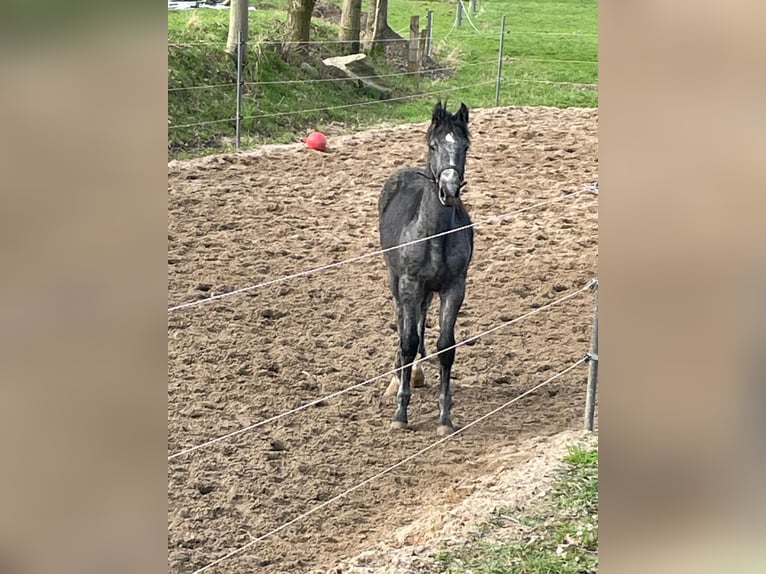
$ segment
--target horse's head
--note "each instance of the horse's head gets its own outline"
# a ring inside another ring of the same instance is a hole
[[[469,111],[463,102],[455,114],[450,113],[439,100],[433,109],[432,120],[427,132],[426,138],[429,146],[428,167],[437,187],[439,201],[446,206],[454,205],[464,184],[465,164],[468,150],[470,143],[470,133],[468,127]]]

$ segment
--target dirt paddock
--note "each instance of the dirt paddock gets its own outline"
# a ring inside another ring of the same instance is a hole
[[[398,166],[423,164],[425,123],[330,138],[330,153],[320,154],[296,145],[267,147],[253,152],[169,163],[168,306],[200,299],[378,249],[376,200],[385,177]],[[396,338],[382,255],[168,314],[168,454],[202,443],[392,369]],[[383,397],[388,377],[254,430],[168,461],[168,565],[171,573],[191,573],[437,440],[438,362],[425,364],[427,388],[415,389],[409,411],[413,431],[389,431],[394,399]],[[432,508],[459,502],[467,495],[460,486],[491,470],[492,455],[536,438],[581,426],[587,368],[582,366],[431,451],[207,571],[233,574],[330,571],[345,558],[356,555]],[[478,227],[465,303],[455,332],[458,342],[582,287],[597,274],[597,195],[588,192]],[[597,180],[597,110],[501,107],[471,112],[472,137],[464,199],[474,222],[581,189]],[[458,349],[454,370],[453,422],[459,428],[573,363],[587,352],[594,296],[585,293]],[[433,352],[438,334],[437,299],[431,311],[426,349]],[[525,460],[521,446],[513,460]]]

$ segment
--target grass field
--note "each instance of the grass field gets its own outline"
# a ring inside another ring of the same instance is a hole
[[[311,129],[325,129],[332,124],[351,131],[385,122],[395,123],[425,120],[433,102],[439,97],[465,101],[472,108],[494,105],[501,16],[507,17],[500,105],[598,106],[597,88],[570,84],[595,84],[598,80],[597,0],[550,0],[478,1],[478,12],[468,11],[461,27],[455,29],[455,1],[389,0],[389,22],[393,29],[406,35],[411,15],[418,14],[424,27],[427,9],[433,10],[434,59],[444,66],[457,68],[449,78],[421,81],[418,87],[405,76],[384,79],[393,87],[392,101],[381,101],[346,81],[302,82],[313,77],[300,67],[301,63],[317,64],[317,59],[338,54],[337,27],[318,18],[313,18],[312,40],[326,41],[300,53],[283,53],[279,45],[262,42],[281,39],[285,21],[284,0],[275,0],[250,13],[249,65],[245,71],[246,88],[243,98],[243,140],[245,147],[268,142],[294,141]],[[170,157],[183,157],[231,148],[234,134],[236,63],[224,52],[229,12],[216,10],[168,11],[168,148]],[[391,65],[378,58],[374,62],[378,74],[397,73]]]
[[[501,510],[477,532],[473,540],[458,550],[442,552],[436,555],[435,571],[446,574],[595,574],[598,570],[598,447],[586,449],[575,447],[570,450],[557,483],[541,507],[519,518],[514,510]],[[498,530],[510,521],[519,525],[513,540],[499,542],[484,542],[488,534],[494,534],[493,539],[498,539]]]

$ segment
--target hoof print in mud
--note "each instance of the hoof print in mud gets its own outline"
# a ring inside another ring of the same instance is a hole
[[[214,486],[213,486],[209,484],[198,484],[196,488],[197,488],[198,492],[203,495],[208,494],[214,490]]]
[[[270,439],[269,444],[270,447],[272,451],[278,451],[276,452],[288,450],[284,442],[278,439]]]

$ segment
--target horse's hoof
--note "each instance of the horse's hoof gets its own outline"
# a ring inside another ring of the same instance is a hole
[[[453,433],[455,428],[450,425],[439,425],[437,428],[437,435],[440,436],[447,436]]]
[[[390,428],[393,430],[410,430],[411,428],[407,422],[399,421],[395,420],[391,422]]]
[[[395,396],[398,391],[400,383],[398,378],[394,375],[391,380],[384,394],[385,397]]]
[[[420,365],[417,365],[412,369],[411,382],[413,388],[420,388],[425,387],[425,377],[424,372]]]

